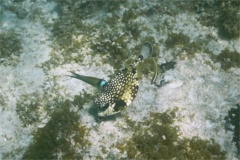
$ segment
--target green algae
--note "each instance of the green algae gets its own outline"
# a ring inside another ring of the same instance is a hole
[[[31,14],[28,14],[28,17],[30,21],[39,23],[40,22],[43,26],[44,24],[44,27],[48,28],[52,27],[52,23],[53,22],[49,21],[48,16],[47,18],[45,14],[42,9],[43,8],[35,8],[31,10]],[[18,15],[20,14],[19,12]]]
[[[225,125],[225,129],[230,131],[233,132],[233,137],[232,142],[234,142],[236,146],[237,149],[236,154],[239,158],[240,154],[240,116],[239,118],[240,114],[240,104],[238,104],[237,103],[236,108],[233,108],[228,111],[228,115],[225,118],[226,123]],[[230,127],[233,126],[234,126],[234,128]]]
[[[129,20],[133,20],[137,18],[138,16],[135,10],[133,9],[135,8],[133,8],[129,9],[129,10],[124,12],[122,19],[122,22],[125,23],[129,23]]]
[[[55,51],[52,52],[50,60],[43,64],[48,68],[52,65],[57,65],[57,63],[70,63],[74,62],[78,63],[82,63],[85,56],[89,55],[93,57],[96,55],[100,55],[101,60],[100,64],[110,64],[116,70],[121,69],[126,65],[122,62],[139,52],[133,52],[128,50],[128,45],[132,39],[138,40],[142,31],[149,31],[148,27],[139,22],[134,21],[141,13],[139,9],[135,10],[138,6],[138,5],[121,13],[121,7],[126,5],[125,1],[111,2],[97,1],[84,1],[80,2],[69,0],[71,1],[57,1],[59,17],[54,23],[52,33],[53,31],[54,42],[53,47]],[[81,53],[81,49],[85,46],[91,51],[88,53]],[[74,41],[74,37],[80,37],[78,36],[84,37],[79,41]],[[92,23],[90,23],[95,16],[99,17]],[[143,39],[154,39],[149,37]],[[77,56],[72,56],[77,54]]]
[[[42,128],[41,128],[35,133],[33,143],[28,147],[27,151],[23,154],[23,159],[56,159],[60,158],[65,159],[82,159],[83,152],[86,152],[86,148],[91,144],[85,137],[88,133],[88,129],[83,125],[79,121],[79,116],[77,113],[70,111],[71,104],[68,100],[58,105],[59,109],[54,111],[51,116],[51,120]]]
[[[170,110],[163,113],[150,113],[150,118],[142,122],[137,123],[127,119],[126,120],[129,126],[129,127],[133,129],[133,134],[131,138],[125,141],[117,143],[116,146],[120,151],[122,153],[126,152],[129,159],[135,159],[195,159],[225,159],[225,152],[221,151],[219,144],[215,143],[214,140],[203,140],[198,137],[188,138],[180,138],[179,132],[178,134],[179,128],[172,125],[173,122],[176,115],[177,108],[173,109],[175,110],[170,111]]]
[[[60,157],[64,159],[81,159],[83,154],[87,151],[85,149],[91,144],[85,137],[88,133],[88,129],[83,125],[81,123],[79,119],[80,117],[76,111],[81,110],[84,104],[88,103],[92,100],[92,96],[83,90],[79,95],[74,96],[73,100],[67,100],[63,101],[61,97],[58,93],[59,89],[56,85],[56,81],[53,77],[53,82],[55,87],[49,88],[45,88],[43,92],[37,92],[30,94],[26,94],[21,96],[16,105],[16,112],[24,127],[28,128],[34,128],[38,127],[38,130],[34,133],[33,137],[33,141],[27,149],[23,156],[23,159],[56,159]],[[10,153],[5,157],[11,157]],[[41,129],[40,126],[45,126]]]
[[[59,18],[55,20],[52,31],[54,39],[53,48],[54,50],[51,54],[51,59],[42,65],[48,67],[51,65],[56,65],[60,63],[64,64],[73,62],[78,63],[82,63],[84,59],[87,55],[95,56],[93,55],[98,55],[102,56],[111,53],[115,58],[119,59],[120,51],[126,53],[122,51],[124,49],[117,45],[123,43],[117,43],[116,45],[108,44],[108,42],[114,42],[113,38],[118,38],[114,41],[122,42],[124,38],[114,33],[113,35],[105,34],[110,32],[104,31],[106,26],[101,23],[93,23],[85,22],[98,14],[98,13],[104,15],[98,18],[100,22],[109,21],[108,25],[109,24],[116,24],[116,18],[112,18],[115,16],[105,16],[110,12],[116,11],[114,10],[119,10],[122,1],[116,2],[109,2],[107,3],[103,1],[84,1],[80,2],[74,1],[57,1],[58,6],[57,7],[59,15]],[[102,63],[108,60],[108,56]],[[100,32],[99,34],[99,29],[105,33]],[[108,40],[109,36],[113,39]],[[56,62],[55,58],[59,59]],[[114,23],[111,22],[114,21]]]
[[[47,93],[41,94],[41,95],[35,92],[36,93],[29,94],[25,94],[21,96],[19,101],[17,101],[16,107],[16,111],[19,117],[22,122],[24,127],[26,127],[30,125],[36,125],[40,123],[44,119],[42,118],[46,118],[52,114],[55,109],[59,107],[60,104],[61,106],[60,100],[57,98],[49,98],[53,96]],[[77,106],[79,110],[82,109],[82,105],[88,103],[92,100],[92,95],[88,94],[87,92],[83,91],[78,95],[74,96],[74,99],[70,102],[72,106]]]
[[[160,15],[164,15],[175,16],[181,12],[194,12],[195,4],[197,4],[193,1],[161,1],[161,3],[160,3],[157,1],[154,2],[150,4],[143,3],[144,5],[148,5],[148,7],[144,10],[141,11],[142,13],[148,17],[150,17],[154,15],[155,14]],[[135,2],[138,4],[135,4],[139,6],[139,2]]]
[[[180,57],[180,59],[193,58],[194,58],[196,52],[199,51],[203,51],[208,54],[209,54],[211,58],[214,62],[218,62],[221,64],[221,68],[225,71],[232,67],[240,67],[240,54],[236,51],[230,51],[229,49],[225,48],[219,55],[215,55],[208,49],[204,47],[205,42],[204,41],[200,41],[190,42],[190,38],[182,33],[172,33],[170,34],[169,34],[167,40],[166,38],[165,44],[167,49],[175,49],[176,51],[173,56],[176,57]],[[183,52],[183,51],[187,54],[179,54]]]
[[[99,19],[105,20],[106,14],[106,13],[114,11],[115,9],[119,9],[119,7],[122,1],[115,2],[93,1],[89,1],[77,2],[73,0],[74,1],[57,1],[57,2],[59,6],[60,18],[54,23],[53,30],[53,34],[56,39],[60,45],[58,45],[62,47],[65,46],[70,46],[71,42],[71,37],[74,35],[81,35],[79,34],[87,35],[91,35],[91,33],[95,32],[100,28],[98,27],[103,27],[101,23],[93,24],[86,24],[85,20],[90,18],[94,16],[101,11],[104,11],[103,13],[103,17]]]
[[[61,55],[60,57],[57,51],[51,51],[50,54],[51,55],[49,60],[45,61],[45,62],[40,64],[39,67],[43,68],[43,69],[46,73],[52,68],[54,68],[54,66],[58,66],[62,60],[62,59]]]
[[[71,101],[72,104],[79,107],[79,109],[82,109],[82,105],[88,103],[90,103],[92,101],[93,97],[92,95],[88,93],[84,90],[80,93],[78,94],[80,95],[75,95],[73,101]]]
[[[114,67],[114,69],[119,70],[117,69],[123,68],[124,63],[122,62],[125,61],[130,55],[130,51],[127,50],[127,42],[125,41],[126,35],[120,35],[117,33],[112,32],[114,33],[108,32],[110,33],[104,33],[106,37],[101,37],[104,35],[100,35],[101,38],[103,38],[103,40],[98,42],[98,44],[93,44],[92,47],[93,51],[101,55],[106,55],[102,58],[102,62],[103,64],[107,63]],[[111,43],[115,42],[114,43],[114,44]]]
[[[219,33],[223,38],[236,39],[240,37],[240,29],[239,31],[240,25],[239,21],[240,17],[240,2],[238,1],[230,1],[230,0],[226,2],[222,1],[218,0],[220,1],[217,1],[217,5],[219,6],[219,20],[218,18]]]
[[[199,18],[201,24],[207,26],[213,26],[217,28],[219,32],[219,36],[225,39],[235,39],[239,38],[240,34],[240,29],[239,31],[240,25],[239,21],[240,15],[240,11],[239,13],[240,7],[240,2],[238,1],[231,1],[229,0],[225,1],[219,0],[211,1],[205,0],[198,3],[197,2],[196,9],[196,14],[197,12],[200,16],[200,20]]]
[[[85,1],[81,2],[71,1],[57,1],[58,6],[59,10],[59,18],[54,22],[53,27],[54,47],[55,51],[61,51],[60,55],[63,59],[59,62],[68,63],[74,62],[81,63],[86,53],[81,54],[81,50],[83,46],[87,46],[92,51],[88,54],[92,56],[96,55],[100,55],[102,57],[101,63],[108,63],[116,69],[122,68],[121,63],[124,58],[124,60],[130,55],[126,48],[127,41],[126,41],[131,34],[140,35],[133,30],[129,33],[123,34],[119,32],[120,21],[117,20],[121,18],[120,10],[120,6],[124,4],[125,1],[112,2],[96,1]],[[98,20],[95,22],[90,24],[88,21],[89,20],[97,15],[98,13]],[[80,41],[76,41],[73,37],[79,37],[79,36],[83,37]],[[74,53],[78,53],[77,57],[73,56]]]
[[[166,47],[168,48],[172,48],[179,45],[182,46],[186,45],[190,43],[190,38],[182,33],[176,34],[178,33],[170,33],[168,36],[167,40],[165,42]]]
[[[23,154],[23,159],[56,159],[60,157],[64,159],[81,159],[84,153],[86,148],[91,144],[85,137],[88,133],[88,129],[80,123],[79,118],[80,118],[77,112],[71,111],[70,107],[76,106],[80,109],[82,109],[83,104],[88,103],[91,98],[85,91],[74,97],[73,101],[67,100],[63,102],[50,103],[46,105],[51,105],[54,109],[50,114],[49,112],[51,118],[46,124],[43,128],[39,128],[37,132],[34,134],[33,143],[28,147],[27,151]],[[22,117],[21,119],[25,123],[30,123],[30,121],[35,119],[28,119],[29,115],[33,115],[35,111],[28,110]]]
[[[12,31],[6,31],[8,32],[4,32],[0,33],[0,58],[9,58],[14,55],[17,56],[19,56],[22,49],[21,42],[19,38],[19,36],[16,32]]]
[[[168,33],[168,38],[166,39],[165,44],[167,49],[176,49],[177,51],[177,52],[172,54],[174,54],[173,57],[180,56],[180,59],[190,58],[194,58],[197,51],[199,51],[203,50],[202,46],[204,42],[198,41],[199,42],[193,41],[195,42],[190,42],[190,38],[182,33],[170,33],[169,35]],[[187,53],[185,54],[187,55],[180,54],[178,54],[183,52]]]
[[[3,94],[0,94],[0,102],[1,110],[3,111],[7,109],[7,102],[6,104],[7,100],[6,97],[3,96]]]
[[[140,37],[141,32],[145,30],[147,30],[145,29],[147,28],[143,29],[143,24],[140,22],[135,21],[135,19],[139,17],[140,15],[141,17],[141,13],[136,9],[138,8],[133,7],[130,9],[125,11],[122,16],[121,18],[121,22],[124,24],[123,31],[129,34],[129,36],[135,40],[138,40]]]
[[[18,101],[16,105],[16,111],[19,117],[22,122],[24,127],[26,127],[30,125],[32,125],[41,121],[40,118],[42,113],[40,112],[42,97],[37,97],[37,99],[34,98],[29,95],[25,94],[27,95],[22,95],[21,100],[22,101]],[[48,110],[49,108],[49,106],[43,106],[45,107],[44,109]]]
[[[213,61],[218,62],[221,64],[221,68],[225,71],[226,71],[232,67],[238,67],[239,69],[240,65],[240,54],[236,51],[230,51],[230,50],[226,48],[227,49],[222,50],[222,51],[219,55],[215,56],[217,55],[211,55],[211,56],[213,60]]]
[[[61,57],[60,61],[57,62],[66,63],[71,63],[73,60],[77,63],[83,62],[82,61],[85,55],[81,53],[81,49],[91,40],[90,35],[93,32],[97,30],[96,26],[84,24],[83,20],[90,16],[89,14],[88,17],[86,11],[87,12],[88,12],[87,7],[88,5],[83,2],[82,3],[73,1],[57,1],[58,7],[58,12],[60,16],[60,17],[54,21],[52,31],[54,39],[53,48],[55,50],[51,55],[52,58],[47,62],[51,64],[53,60],[54,62],[54,57]],[[80,35],[81,37],[82,38],[78,39]]]
[[[49,115],[53,112],[54,108],[57,105],[53,105],[59,101],[57,98],[52,98],[52,97],[51,93],[45,92],[44,92],[41,94],[37,93],[39,92],[33,92],[35,93],[28,94],[24,94],[19,97],[19,99],[16,104],[16,112],[23,125],[23,127],[38,125],[43,119],[47,119]],[[52,90],[53,92],[56,90]]]

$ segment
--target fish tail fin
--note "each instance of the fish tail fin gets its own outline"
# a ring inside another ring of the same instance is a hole
[[[81,77],[82,76],[72,71],[68,71],[72,74],[67,76],[74,78],[81,80],[82,80]]]
[[[103,89],[103,88],[106,84],[107,82],[105,80],[93,77],[86,76],[80,75],[74,72],[71,71],[69,72],[73,74],[68,76],[70,76],[70,77],[78,79],[95,87],[99,89]]]

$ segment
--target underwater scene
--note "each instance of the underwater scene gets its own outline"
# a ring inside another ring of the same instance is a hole
[[[0,0],[0,159],[83,159],[87,160],[120,159],[169,160],[167,159],[196,160],[200,159],[235,160],[240,159],[240,0],[172,0],[21,0]]]

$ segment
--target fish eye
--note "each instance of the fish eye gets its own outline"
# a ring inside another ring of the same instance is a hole
[[[105,80],[101,80],[100,85],[101,88],[105,86],[107,83]]]

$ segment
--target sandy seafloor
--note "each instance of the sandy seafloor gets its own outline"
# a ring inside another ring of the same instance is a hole
[[[239,122],[232,123],[228,116],[231,110],[235,110],[229,117],[238,117],[240,102],[240,70],[239,63],[240,48],[238,31],[231,31],[231,27],[239,27],[239,21],[232,25],[231,16],[227,17],[228,11],[239,19],[239,3],[232,1],[204,1],[200,2],[188,1],[151,1],[147,2],[139,1],[99,1],[17,0],[0,0],[0,7],[0,114],[0,159],[35,159],[39,158],[68,159],[150,159],[154,153],[148,153],[147,148],[153,148],[159,152],[158,159],[192,159],[186,152],[203,155],[202,160],[207,153],[209,159],[219,158],[217,151],[208,151],[208,147],[194,150],[190,145],[192,137],[198,137],[203,142],[219,146],[219,151],[224,154],[223,159],[238,159],[239,131]],[[119,115],[100,122],[90,111],[93,105],[92,100],[97,91],[92,86],[66,76],[71,70],[83,75],[107,79],[129,64],[139,52],[141,46],[146,40],[153,44],[153,51],[158,63],[159,73],[155,84],[151,85],[151,79],[154,71],[151,65],[140,64],[144,69],[138,93],[132,104]],[[171,145],[165,144],[164,140],[168,140],[168,134],[157,137],[148,127],[152,124],[165,125],[161,122],[151,121],[150,113],[163,114],[175,110],[171,127],[177,127],[178,141],[172,142],[176,147],[183,138],[190,141],[183,146],[185,153],[179,152],[182,157],[175,155],[165,155],[160,152],[171,151]],[[163,140],[159,144],[144,143],[145,136],[141,139],[141,132],[147,133],[149,137]],[[148,125],[140,127],[136,127],[138,123],[141,124],[148,120]],[[67,120],[60,117],[70,112]],[[157,149],[160,145],[165,146],[165,150]],[[60,110],[67,106],[67,113]],[[75,95],[83,95],[78,100]],[[138,142],[136,138],[139,132],[140,138]],[[139,141],[146,145],[141,147]],[[220,15],[223,11],[227,15]],[[219,19],[216,23],[211,21]]]

